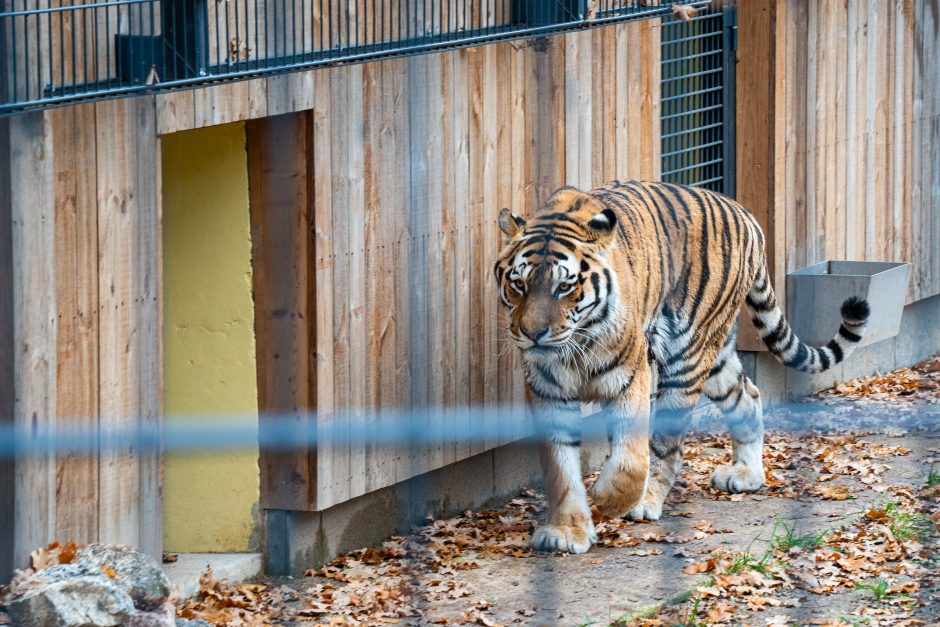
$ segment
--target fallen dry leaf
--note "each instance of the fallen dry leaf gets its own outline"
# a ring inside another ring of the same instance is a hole
[[[687,22],[697,15],[698,11],[693,5],[673,4],[672,7],[672,11],[676,18],[682,21],[686,21]]]

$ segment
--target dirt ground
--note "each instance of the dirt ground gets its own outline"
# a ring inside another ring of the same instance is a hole
[[[767,486],[758,494],[729,496],[707,487],[712,468],[728,459],[729,443],[719,419],[705,411],[686,449],[684,470],[660,522],[642,523],[596,518],[600,543],[585,555],[537,554],[528,550],[529,533],[544,515],[542,495],[529,489],[498,509],[469,512],[451,519],[431,521],[408,537],[392,537],[380,546],[352,552],[301,579],[281,578],[234,586],[206,577],[201,596],[180,607],[178,615],[232,625],[386,624],[575,625],[782,625],[805,624],[940,625],[940,567],[936,525],[940,518],[940,447],[940,357],[909,369],[848,382],[803,404],[767,413]]]

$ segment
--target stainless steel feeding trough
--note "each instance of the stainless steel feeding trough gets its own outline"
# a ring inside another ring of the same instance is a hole
[[[843,301],[851,296],[858,296],[867,299],[871,308],[871,315],[861,345],[868,345],[897,335],[906,298],[911,267],[910,263],[853,261],[824,261],[787,274],[787,316],[792,326],[802,340],[814,345],[823,345],[833,338],[841,323],[840,308]]]

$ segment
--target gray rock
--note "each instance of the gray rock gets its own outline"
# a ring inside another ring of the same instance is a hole
[[[76,564],[68,564],[49,567],[34,574],[24,584],[25,593],[7,603],[7,611],[18,627],[116,627],[124,624],[133,616],[135,609],[131,597],[102,572],[86,565]]]
[[[211,624],[207,621],[200,619],[195,620],[178,618],[176,621],[176,627],[211,627]]]
[[[175,608],[171,603],[165,603],[154,610],[148,611],[138,610],[130,620],[126,627],[176,627]]]
[[[92,544],[78,548],[74,562],[100,569],[103,565],[109,567],[116,575],[114,582],[129,594],[137,608],[143,610],[153,610],[166,602],[170,594],[170,583],[159,564],[144,552],[129,547]]]

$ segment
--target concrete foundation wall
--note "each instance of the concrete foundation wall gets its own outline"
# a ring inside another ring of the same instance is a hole
[[[531,441],[520,441],[479,455],[318,512],[271,510],[267,511],[266,570],[269,574],[302,574],[304,570],[320,565],[347,551],[376,543],[391,535],[403,533],[430,517],[443,517],[504,500],[516,494],[523,486],[538,487],[541,483],[537,450]],[[768,353],[741,353],[745,370],[757,383],[769,403],[802,396],[831,386],[833,382],[911,364],[940,351],[940,300],[938,296],[909,305],[905,310],[900,333],[897,337],[862,348],[843,365],[825,374],[812,377],[786,370]],[[582,464],[585,471],[599,468],[606,453],[604,429],[597,416],[586,419]]]
[[[439,518],[455,515],[466,510],[504,502],[525,487],[540,488],[541,480],[537,448],[531,440],[525,440],[504,446],[318,512],[271,510],[266,511],[266,572],[273,575],[302,574],[305,570],[322,564],[345,552],[377,543],[391,535],[407,533],[413,525],[424,524],[428,518]],[[595,416],[587,420],[581,464],[585,472],[598,468],[605,458],[607,450],[605,431]]]
[[[830,387],[836,382],[907,366],[940,352],[940,295],[909,304],[905,307],[899,332],[895,337],[860,348],[843,363],[824,373],[816,375],[809,375],[785,368],[768,352],[740,352],[745,373],[759,386],[765,407],[786,400],[800,398]]]

